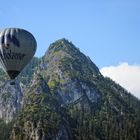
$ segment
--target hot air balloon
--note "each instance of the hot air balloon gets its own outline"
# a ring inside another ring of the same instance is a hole
[[[15,28],[7,28],[0,31],[0,63],[5,72],[9,75],[10,79],[15,79],[23,69],[29,62],[34,55],[37,47],[37,44],[35,39],[33,35],[29,32],[23,29]]]

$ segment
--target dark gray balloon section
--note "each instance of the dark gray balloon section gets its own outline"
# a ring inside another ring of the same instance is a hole
[[[30,61],[34,55],[36,51],[37,47],[37,44],[35,39],[33,35],[29,32],[23,29],[17,28],[5,28],[7,29],[0,30],[0,64],[4,71],[9,75],[10,79],[15,79],[24,68]]]

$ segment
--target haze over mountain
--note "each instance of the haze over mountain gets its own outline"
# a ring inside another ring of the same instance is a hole
[[[10,138],[12,140],[83,140],[140,140],[140,101],[135,97],[129,93],[122,87],[110,79],[103,76],[96,65],[73,44],[65,39],[60,39],[51,44],[45,54],[42,58],[34,58],[18,78],[15,85],[10,85],[10,82],[3,71],[0,71],[0,113],[1,120],[0,121],[0,140],[6,140]]]

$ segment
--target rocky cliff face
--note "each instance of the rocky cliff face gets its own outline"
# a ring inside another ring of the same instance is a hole
[[[11,86],[11,81],[7,81],[0,89],[0,118],[4,120],[5,120],[6,124],[7,123],[13,120],[14,119],[21,108],[22,104],[22,100],[23,94],[21,90],[21,86],[20,86],[18,81],[15,81],[16,83],[12,85]]]
[[[63,114],[62,109],[58,101],[51,95],[50,90],[47,84],[44,80],[41,75],[37,74],[35,74],[30,87],[26,92],[26,94],[24,97],[23,106],[22,111],[18,117],[18,121],[15,124],[11,135],[11,139],[15,139],[13,140],[20,139],[28,140],[31,139],[36,140],[40,140],[55,139],[53,140],[61,139],[70,140],[71,138],[69,127],[69,123],[65,118]]]
[[[80,140],[117,140],[140,140],[140,101],[134,97],[119,85],[108,78],[104,78],[95,64],[77,48],[72,43],[65,39],[61,39],[51,44],[48,50],[45,54],[39,61],[35,61],[34,65],[29,66],[27,71],[23,75],[21,74],[21,81],[24,85],[23,91],[17,82],[14,86],[8,84],[7,82],[0,90],[0,104],[3,110],[0,110],[1,118],[8,122],[15,118],[15,114],[18,114],[14,123],[10,138],[10,139],[15,140]],[[31,75],[26,79],[26,73]],[[7,96],[5,98],[1,96]]]

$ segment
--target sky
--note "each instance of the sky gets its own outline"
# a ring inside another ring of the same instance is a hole
[[[94,63],[98,66],[101,71],[103,75],[113,77],[110,70],[113,66],[116,71],[112,71],[115,76],[119,67],[127,64],[127,69],[131,69],[132,72],[134,72],[130,67],[140,67],[140,14],[140,0],[58,0],[26,0],[22,1],[16,0],[5,0],[3,1],[1,0],[0,11],[0,28],[15,27],[22,28],[27,30],[33,34],[37,41],[37,51],[35,55],[39,57],[43,56],[47,49],[50,44],[59,39],[65,38],[72,42],[77,47],[86,55],[90,57]],[[134,94],[140,96],[140,87],[139,90],[131,90]],[[140,80],[136,79],[136,85],[140,84]],[[121,80],[125,78],[123,77],[118,74]],[[113,79],[120,83],[118,79]],[[139,69],[137,74],[140,74]],[[129,78],[125,79],[128,80]]]
[[[128,63],[124,62],[125,63],[121,63],[118,65],[114,66],[114,65],[112,66],[104,67],[100,69],[101,73],[105,76],[109,77],[115,81],[115,82],[119,84],[123,87],[129,92],[133,93],[136,97],[140,99],[140,84],[139,86],[140,82],[140,66],[136,65],[129,65]]]

